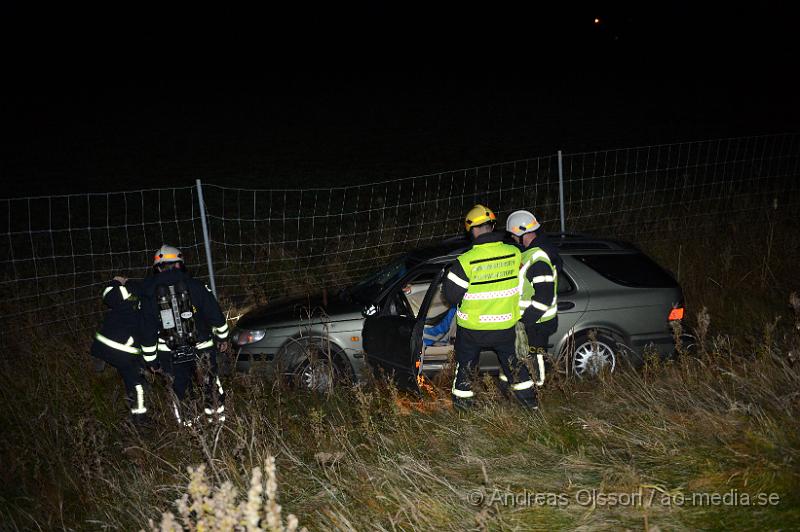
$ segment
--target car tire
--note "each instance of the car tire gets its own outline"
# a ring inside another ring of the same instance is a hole
[[[618,356],[617,341],[607,334],[599,331],[592,336],[587,332],[578,333],[570,343],[570,350],[568,359],[572,375],[587,379],[596,378],[604,372],[613,373],[617,366]]]
[[[295,371],[295,382],[298,387],[307,391],[324,392],[329,392],[336,386],[341,384],[346,380],[347,372],[344,366],[347,362],[341,359],[336,349],[331,346],[329,354],[316,344],[312,344],[307,347],[309,353]]]

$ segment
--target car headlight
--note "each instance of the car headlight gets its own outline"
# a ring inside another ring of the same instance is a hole
[[[255,343],[263,339],[266,333],[266,330],[248,330],[242,329],[235,332],[233,340],[237,345],[241,346]]]

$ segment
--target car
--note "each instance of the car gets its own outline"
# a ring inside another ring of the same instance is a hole
[[[252,310],[240,318],[233,332],[236,370],[295,378],[300,385],[309,389],[325,389],[339,381],[358,381],[366,370],[393,376],[402,388],[415,388],[421,374],[430,378],[444,369],[452,355],[452,336],[437,345],[425,346],[422,339],[425,326],[438,324],[451,310],[441,291],[442,281],[454,260],[470,246],[464,237],[459,237],[409,252],[368,277],[330,297],[326,293],[283,301]],[[573,234],[560,234],[550,237],[559,248],[564,267],[558,278],[558,331],[551,337],[550,362],[580,378],[591,378],[605,371],[615,371],[623,361],[638,366],[647,351],[669,357],[675,348],[670,321],[683,318],[683,293],[674,276],[629,242]],[[497,376],[500,363],[493,351],[481,353],[480,370]]]

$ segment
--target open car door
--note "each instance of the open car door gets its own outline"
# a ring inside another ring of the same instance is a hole
[[[421,363],[423,330],[427,313],[445,274],[447,268],[443,268],[434,275],[416,317],[402,297],[402,291],[405,281],[400,282],[377,302],[378,311],[373,315],[366,318],[362,332],[364,349],[367,362],[378,377],[390,376],[400,389],[419,392],[417,377]]]

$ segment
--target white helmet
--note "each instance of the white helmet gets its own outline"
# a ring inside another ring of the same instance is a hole
[[[153,266],[177,262],[183,263],[184,261],[182,252],[176,247],[164,244],[155,252]]]
[[[510,214],[507,219],[506,226],[507,231],[517,236],[521,236],[527,233],[535,231],[539,229],[540,225],[534,215],[528,211],[524,210],[519,210]]]

